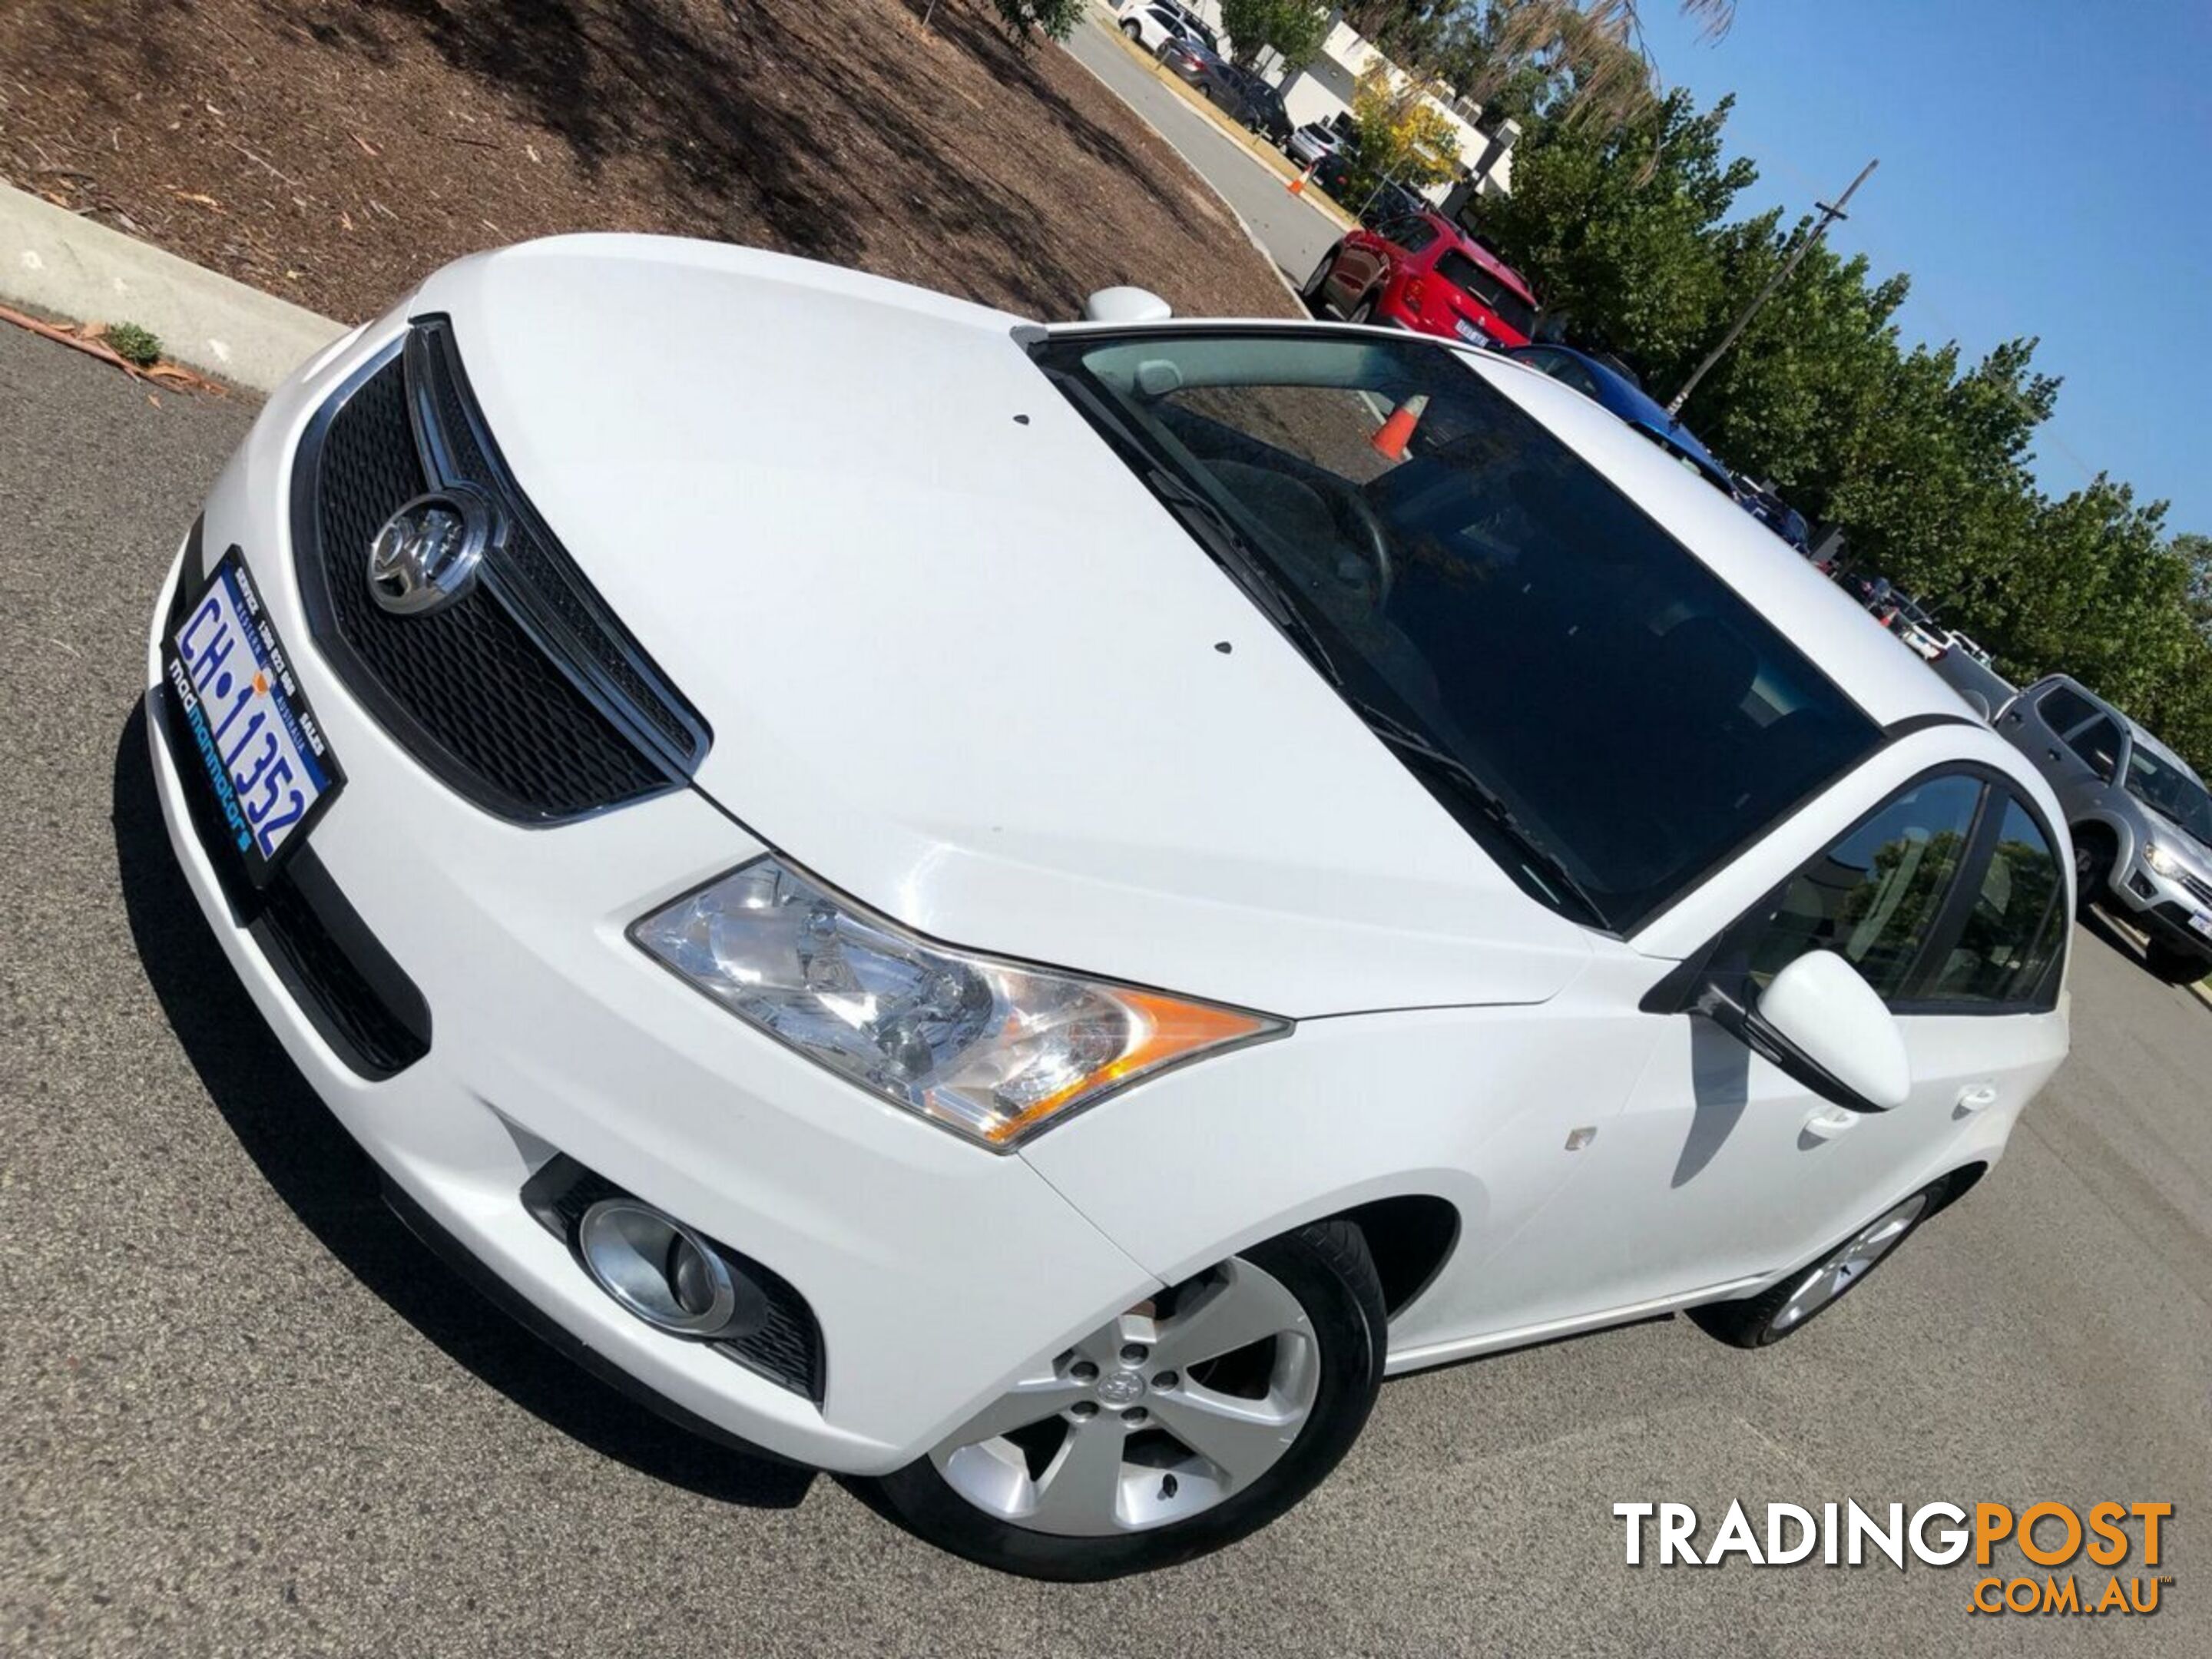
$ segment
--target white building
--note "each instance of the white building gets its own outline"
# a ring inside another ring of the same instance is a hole
[[[1307,65],[1280,83],[1285,107],[1293,123],[1326,122],[1350,113],[1358,80],[1374,64],[1381,64],[1394,87],[1406,87],[1412,78],[1346,22],[1340,11],[1336,13],[1321,52]],[[1459,163],[1480,195],[1509,193],[1512,144],[1520,133],[1518,124],[1509,119],[1499,124],[1494,135],[1477,126],[1481,107],[1464,97],[1448,102],[1425,93],[1422,99],[1450,125],[1457,141]],[[1435,186],[1428,194],[1440,202],[1456,185]]]

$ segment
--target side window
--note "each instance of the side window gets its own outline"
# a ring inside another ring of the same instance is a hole
[[[1989,860],[1982,871],[1977,894],[1955,945],[1948,951],[1922,994],[1930,1000],[2024,1005],[2035,1001],[2067,937],[2063,884],[2057,857],[2039,825],[2020,801],[2007,793]]]
[[[2097,710],[2087,699],[2068,687],[2059,685],[2045,694],[2036,704],[2038,714],[2053,732],[2065,733],[2092,718]]]
[[[1790,881],[1775,906],[1760,913],[1749,944],[1748,967],[1753,981],[1762,988],[1788,963],[1814,949],[1835,949],[1853,963],[1885,1001],[1900,999],[1942,915],[1965,856],[1985,786],[1973,776],[1948,775],[1924,780],[1891,799]]]
[[[1583,365],[1571,358],[1562,357],[1552,372],[1554,376],[1585,396],[1595,399],[1599,390],[1594,378]]]
[[[2108,716],[2100,716],[2087,727],[2066,737],[2063,741],[2106,783],[2112,781],[2118,769],[2121,738],[2120,727]]]

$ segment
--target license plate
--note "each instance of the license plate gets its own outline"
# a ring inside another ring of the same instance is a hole
[[[1460,337],[1468,342],[1486,346],[1490,343],[1489,338],[1480,328],[1472,322],[1462,318],[1455,319],[1455,329]]]
[[[237,549],[226,554],[164,647],[164,669],[192,752],[179,762],[199,773],[215,799],[216,831],[229,839],[251,883],[264,886],[345,781]]]
[[[2196,911],[2191,916],[2191,925],[2197,932],[2212,938],[2212,913]]]

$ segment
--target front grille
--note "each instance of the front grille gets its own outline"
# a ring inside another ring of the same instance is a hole
[[[768,1304],[769,1316],[761,1328],[747,1336],[706,1344],[739,1364],[818,1404],[824,1398],[825,1364],[820,1328],[808,1304],[796,1288],[770,1268],[719,1241],[710,1241],[732,1267],[760,1289]],[[521,1189],[522,1201],[533,1218],[575,1252],[578,1227],[586,1211],[603,1199],[634,1196],[563,1153],[543,1166]]]
[[[507,477],[462,380],[449,333],[417,328],[410,349],[391,355],[337,396],[303,444],[295,473],[294,526],[303,596],[314,641],[358,699],[410,753],[457,792],[503,818],[523,823],[560,822],[640,799],[681,783],[706,749],[707,731],[610,617]],[[397,616],[375,602],[365,577],[366,552],[380,526],[404,502],[448,483],[466,481],[497,502],[509,528],[505,544],[487,556],[477,583],[459,599],[429,612]]]
[[[2181,884],[2197,901],[2212,905],[2212,884],[2193,874],[2185,871],[2181,877]]]

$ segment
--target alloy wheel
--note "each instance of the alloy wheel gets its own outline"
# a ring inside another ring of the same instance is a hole
[[[1321,1374],[1312,1323],[1295,1295],[1273,1276],[1244,1259],[1235,1259],[1103,1324],[1057,1358],[1049,1370],[1022,1381],[943,1441],[929,1455],[945,1484],[985,1513],[1030,1530],[1078,1537],[1138,1532],[1193,1517],[1247,1488],[1274,1466],[1297,1439],[1312,1412]]]
[[[1806,1272],[1769,1322],[1769,1333],[1777,1336],[1797,1326],[1846,1292],[1911,1231],[1929,1207],[1929,1194],[1923,1190],[1900,1203],[1860,1231],[1828,1257]]]

